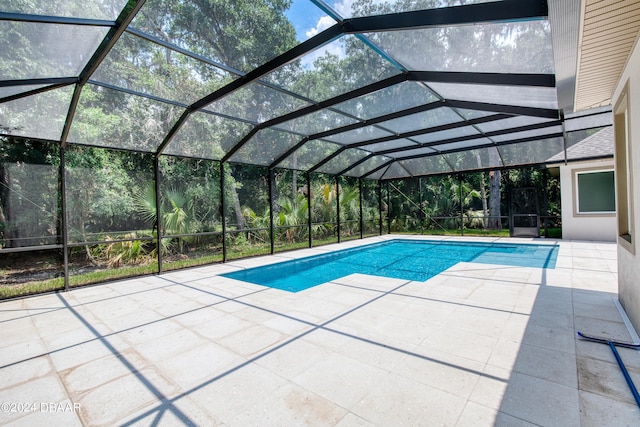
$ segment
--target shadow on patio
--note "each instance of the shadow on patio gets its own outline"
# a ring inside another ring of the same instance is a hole
[[[575,330],[631,341],[615,305],[615,245],[562,242],[557,268],[547,270],[462,263],[424,283],[354,275],[294,294],[218,277],[221,273],[267,260],[255,259],[137,279],[60,294],[6,302],[0,305],[2,348],[0,359],[0,402],[66,403],[78,409],[50,411],[3,411],[2,423],[65,425],[249,425],[307,424],[312,425],[495,425],[594,425],[635,423],[640,414],[607,346],[575,340]],[[620,349],[632,376],[640,381],[640,358],[635,351]]]

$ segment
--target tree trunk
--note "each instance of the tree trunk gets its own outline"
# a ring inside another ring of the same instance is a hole
[[[237,226],[239,230],[245,230],[246,226],[244,218],[242,214],[241,206],[238,194],[236,190],[235,185],[231,185],[232,196],[232,200],[235,213],[237,222]]]
[[[276,217],[280,212],[280,206],[278,203],[278,192],[276,178],[275,173],[271,172],[272,173],[269,173],[270,184],[272,189],[272,198],[273,200],[269,202],[272,203],[273,216]]]
[[[297,195],[298,188],[297,187],[297,152],[293,152],[292,163],[292,198],[295,199]]]
[[[226,201],[227,199],[227,193],[224,191],[226,190],[230,193],[231,197],[231,201],[233,208],[234,213],[236,217],[237,229],[240,230],[244,230],[246,227],[245,221],[243,216],[240,202],[236,187],[236,181],[233,175],[231,168],[223,168],[226,175],[224,179],[225,182],[224,187],[222,190]],[[226,212],[223,212],[223,221],[226,216]]]
[[[89,192],[95,187],[94,183],[85,182],[82,188],[82,195],[77,198],[78,202],[74,208],[79,209],[79,224],[78,224],[82,239],[83,243],[88,241],[86,234],[86,223],[89,218],[89,208],[87,205],[79,203],[79,200],[87,200],[91,200]],[[87,259],[92,265],[97,266],[99,265],[95,258],[91,253],[89,245],[84,245],[85,252]]]
[[[292,172],[292,199],[295,200],[297,195],[298,190],[297,183],[297,167],[298,159],[297,150],[292,153],[292,162],[291,166]],[[292,144],[296,143],[297,139],[293,134],[290,138]],[[310,91],[307,87],[307,93]]]
[[[15,237],[11,230],[11,214],[9,198],[9,179],[8,170],[2,165],[0,165],[0,220],[3,224],[4,230],[5,247],[15,247],[15,242],[11,241]]]
[[[501,170],[495,170],[490,172],[489,173],[489,183],[490,187],[489,204],[489,211],[490,217],[488,229],[497,230],[501,229],[501,218],[500,220],[501,212],[500,204]]]
[[[481,171],[480,182],[480,186],[482,202],[483,214],[483,226],[486,231],[488,226],[489,214],[488,206],[487,195],[485,184],[485,173]]]
[[[489,215],[487,201],[487,196],[485,184],[485,173],[480,171],[480,189],[482,202],[483,214],[483,226],[486,231],[488,225]],[[480,153],[476,151],[476,156],[478,167],[481,168],[482,164]]]

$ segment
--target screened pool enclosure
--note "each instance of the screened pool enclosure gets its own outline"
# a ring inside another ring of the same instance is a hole
[[[561,0],[420,0],[236,0],[126,0],[54,1],[0,0],[0,299],[113,279],[393,232],[439,233],[513,229],[513,209],[533,203],[513,195],[521,188],[533,188],[537,202],[524,210],[543,219],[543,233],[556,225],[559,194],[543,165],[595,130],[611,125],[611,110],[607,105],[574,106],[578,13]]]

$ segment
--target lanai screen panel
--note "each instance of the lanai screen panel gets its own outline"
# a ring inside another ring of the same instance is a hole
[[[465,118],[465,119],[470,120],[484,117],[490,119],[492,115],[495,118],[496,113],[493,110],[489,111],[484,111],[480,109],[470,110],[472,109],[466,109],[458,108],[455,110]]]
[[[366,178],[373,180],[378,180],[382,178],[387,171],[389,169],[390,165],[386,165],[378,169],[371,172],[366,175]]]
[[[340,147],[340,145],[330,142],[322,140],[313,140],[305,143],[303,146],[296,150],[284,159],[278,164],[279,167],[305,171],[320,163],[324,159],[337,151]]]
[[[556,154],[563,151],[564,145],[562,136],[561,137],[550,138],[527,142],[526,144],[510,144],[501,146],[498,148],[505,166],[511,166],[529,164],[542,163]]]
[[[329,174],[337,174],[350,166],[354,163],[367,157],[370,153],[366,151],[358,149],[347,149],[347,150],[339,154],[318,168],[318,172],[321,172]]]
[[[299,98],[256,82],[254,82],[204,107],[204,110],[214,112],[236,118],[251,121],[256,123],[260,123],[296,110],[310,104],[303,99]]]
[[[128,90],[138,92],[170,101],[190,104],[225,85],[232,81],[232,74],[220,68],[129,33],[124,33],[90,79]]]
[[[451,142],[443,144],[437,145],[433,145],[432,148],[438,151],[445,151],[458,150],[467,148],[472,147],[476,147],[480,145],[489,145],[493,143],[489,138],[476,138],[474,139],[456,142]]]
[[[391,164],[380,178],[385,179],[396,179],[406,177],[410,175],[407,169],[402,166],[400,162],[395,162]]]
[[[566,122],[566,131],[569,132],[578,130],[596,128],[611,125],[612,123],[612,115],[611,106],[596,108],[580,112],[569,114],[567,114],[565,118]]]
[[[518,157],[530,164],[532,147],[544,154],[560,132],[557,96],[552,79],[543,80],[554,73],[550,26],[545,9],[533,1],[488,2],[468,0],[357,2],[296,0],[287,5],[266,1],[243,2],[241,9],[231,2],[174,2],[147,0],[135,17],[126,15],[137,3],[125,0],[33,2],[0,0],[0,50],[4,55],[0,70],[1,133],[79,144],[296,169],[362,175],[379,166],[372,160],[348,167],[375,152],[390,159],[472,149],[485,153],[492,146],[509,153],[503,167]],[[608,124],[607,114],[567,115],[567,130]],[[59,96],[56,112],[45,108],[47,119],[23,124],[26,104],[37,110]],[[511,10],[526,9],[521,18],[491,19],[504,8]],[[437,12],[428,11],[453,6],[440,22],[429,21]],[[103,52],[108,31],[116,35],[115,46]],[[35,19],[7,16],[7,12],[40,15]],[[324,161],[341,146],[349,146],[339,157]],[[129,17],[131,22],[122,34],[115,30]],[[474,22],[474,11],[481,11],[482,22]],[[363,20],[359,17],[375,17],[391,14],[380,19]],[[60,79],[43,83],[37,79]],[[403,168],[405,176],[415,173]],[[75,89],[80,96],[70,98]]]
[[[293,27],[294,23],[290,21],[282,4],[277,2],[243,2],[244,11],[230,7],[228,2],[179,2],[159,0],[146,0],[142,10],[133,21],[131,25],[134,29],[164,40],[170,39],[173,44],[231,68],[246,73],[300,44]],[[301,4],[311,15],[319,10],[309,1]]]
[[[147,152],[155,152],[165,136],[178,119],[184,110],[180,107],[151,99],[95,85],[87,85],[82,92],[72,124],[69,136],[69,142],[87,145],[116,148]]]
[[[273,129],[264,129],[259,131],[248,141],[239,148],[229,159],[233,162],[265,166],[269,166],[281,155],[296,144],[303,136]]]
[[[345,35],[304,55],[299,59],[276,70],[264,76],[263,80],[304,96],[317,102],[326,100],[401,73],[385,59],[355,36]]]
[[[322,110],[308,114],[299,118],[293,119],[274,126],[276,128],[306,135],[306,136],[330,130],[351,124],[358,123],[358,120],[331,110],[324,109]]]
[[[443,155],[449,165],[450,165],[457,171],[502,167],[503,165],[496,147],[491,146],[491,147],[482,148],[471,150],[462,151],[455,153],[448,153]]]
[[[553,121],[554,119],[526,116],[516,116],[500,120],[484,123],[477,124],[477,128],[486,133],[498,131],[504,129],[516,128],[524,126],[536,125],[547,122]]]
[[[337,2],[332,3],[334,10],[343,18],[370,16],[381,15],[390,13],[405,12],[447,7],[451,6],[495,2],[500,0],[423,0],[415,1],[390,0],[382,2],[374,1],[369,3],[353,2]]]
[[[395,150],[400,148],[409,147],[418,147],[419,145],[412,139],[405,138],[401,139],[396,139],[392,140],[363,146],[362,149],[373,152],[378,152],[390,150]]]
[[[344,175],[354,177],[360,177],[366,174],[387,163],[392,160],[390,157],[380,155],[371,157],[360,164],[350,169],[344,173]]]
[[[324,139],[341,144],[350,144],[386,137],[391,137],[395,135],[376,126],[366,126],[360,128],[325,137]]]
[[[108,26],[92,26],[34,22],[0,21],[0,54],[3,58],[0,62],[0,80],[66,77],[78,75],[85,66],[109,30]]]
[[[465,126],[457,128],[441,131],[432,132],[419,135],[413,137],[414,140],[420,143],[426,144],[456,138],[474,136],[481,134],[477,126]]]
[[[120,13],[127,2],[126,0],[90,0],[86,1],[74,0],[44,1],[22,1],[0,0],[0,10],[8,12],[37,15],[47,15],[61,17],[86,18],[102,20],[115,20]]]
[[[403,110],[435,102],[439,99],[422,84],[418,82],[404,82],[343,102],[335,106],[335,109],[339,110],[365,120],[381,116]]]
[[[556,134],[560,134],[564,131],[561,125],[556,125],[558,126],[553,126],[542,129],[538,129],[511,133],[500,135],[493,136],[492,140],[496,142],[502,142],[528,138],[535,137],[543,137],[546,135]]]
[[[419,147],[421,148],[409,149],[401,151],[397,151],[392,153],[387,153],[388,156],[395,158],[402,158],[414,156],[427,155],[431,155],[437,153],[437,151],[429,147]]]
[[[540,108],[557,109],[557,97],[555,88],[545,87],[514,86],[504,85],[487,85],[465,84],[443,83],[428,83],[431,88],[446,99],[458,100],[483,103]],[[488,106],[485,108],[489,109],[492,107]]]
[[[27,92],[39,89],[49,85],[37,84],[32,85],[13,86],[5,87],[0,87],[0,99]]]
[[[448,124],[463,120],[463,118],[453,110],[449,108],[439,108],[422,112],[383,122],[378,124],[381,127],[396,133],[403,133],[413,131],[420,129],[430,128],[439,125]]]
[[[182,156],[219,160],[252,129],[252,124],[204,112],[195,112],[190,115],[165,148],[164,153]]]
[[[503,73],[553,73],[553,56],[551,45],[550,27],[548,21],[534,21],[532,22],[515,22],[461,26],[437,27],[375,33],[367,35],[378,45],[410,70],[447,71],[465,71]],[[532,44],[540,48],[531,50]]]
[[[0,132],[14,136],[20,136],[39,139],[58,140],[61,136],[73,90],[70,86],[18,99],[0,104]]]
[[[0,195],[3,209],[2,228],[0,235],[0,249],[54,245],[60,242],[61,230],[58,226],[60,211],[58,192],[59,184],[59,152],[53,144],[21,141],[14,143],[9,143],[0,138],[0,166],[3,174],[2,191]]]
[[[153,229],[154,223],[150,216],[155,215],[155,208],[150,209],[140,201],[149,189],[154,189],[153,160],[151,155],[117,150],[99,149],[75,146],[69,149],[66,154],[69,159],[66,169],[66,200],[68,205],[67,220],[69,242],[75,243],[113,240],[126,235],[150,238],[145,231]],[[98,157],[92,157],[90,153],[99,153]]]
[[[415,176],[435,174],[453,172],[451,166],[442,155],[434,155],[436,156],[431,156],[414,159],[401,160],[399,163],[405,169]]]

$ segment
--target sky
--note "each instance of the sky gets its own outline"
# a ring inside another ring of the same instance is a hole
[[[286,14],[295,27],[298,40],[303,41],[319,33],[337,23],[309,0],[294,0],[292,6]],[[315,60],[327,52],[342,57],[345,55],[343,45],[337,40],[318,49],[302,58],[302,65],[307,68],[310,68]],[[351,5],[356,0],[327,1],[327,3],[330,6],[343,17],[351,17]]]
[[[301,41],[305,40],[310,37],[333,25],[335,21],[325,14],[321,9],[317,7],[309,0],[294,0],[291,9],[286,13],[290,20],[295,26],[298,38]],[[325,2],[344,18],[351,17],[351,8],[355,0],[346,0],[330,1]]]

